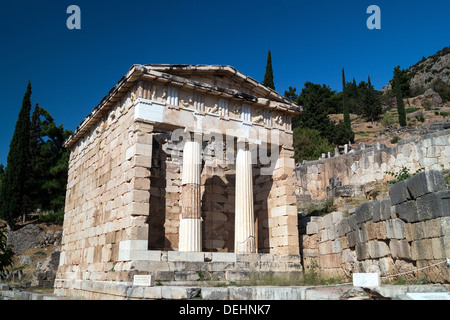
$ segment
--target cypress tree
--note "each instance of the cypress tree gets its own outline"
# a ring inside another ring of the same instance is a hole
[[[267,61],[265,74],[264,79],[262,83],[265,86],[274,90],[275,90],[274,80],[273,75],[273,71],[271,57],[271,53],[269,49],[268,54],[268,56]]]
[[[14,227],[15,219],[26,212],[28,205],[27,188],[26,184],[28,169],[28,164],[30,156],[29,143],[30,145],[30,122],[31,100],[31,82],[29,82],[23,100],[21,109],[16,123],[7,158],[7,165],[2,180],[0,193],[1,201],[0,215],[8,224],[12,228]]]
[[[394,70],[394,89],[396,96],[398,114],[399,122],[400,126],[403,127],[407,125],[406,117],[406,113],[403,100],[402,88],[401,87],[401,77],[402,75],[400,70],[400,66],[396,66]]]
[[[351,127],[351,123],[349,111],[349,107],[347,101],[346,83],[345,78],[344,68],[342,68],[342,73],[343,93],[343,115],[345,128],[350,131],[352,130]]]

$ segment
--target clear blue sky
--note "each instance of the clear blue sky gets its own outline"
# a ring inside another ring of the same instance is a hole
[[[263,80],[268,49],[271,50],[276,90],[282,94],[291,86],[296,86],[298,93],[306,81],[328,85],[334,90],[341,91],[341,70],[344,66],[347,79],[366,80],[369,74],[376,89],[383,87],[392,77],[392,71],[396,65],[406,68],[450,44],[450,2],[445,0],[394,0],[290,1],[280,0],[236,1],[196,0],[148,1],[52,0],[28,1],[22,0],[10,1],[0,0],[0,107],[2,112],[0,119],[0,163],[5,164],[10,142],[28,80],[33,83],[32,105],[37,102],[51,113],[57,124],[63,123],[65,128],[74,130],[128,70],[134,64],[221,64],[230,65],[259,81]],[[381,30],[370,30],[366,27],[367,7],[374,4],[381,8]],[[67,7],[73,4],[81,8],[81,30],[70,30],[66,27]]]

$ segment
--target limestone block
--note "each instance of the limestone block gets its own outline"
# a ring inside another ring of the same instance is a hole
[[[348,223],[348,219],[343,219],[337,226],[337,235],[341,237],[345,236],[347,233],[351,231],[350,227]]]
[[[437,218],[435,219],[424,221],[424,227],[425,237],[428,238],[436,238],[441,236],[442,235],[441,230],[441,218]]]
[[[411,197],[408,191],[406,183],[406,179],[402,181],[398,182],[390,186],[389,191],[389,193],[391,201],[391,205],[395,205],[404,202],[408,200],[411,200]]]
[[[320,242],[328,241],[329,240],[328,237],[328,230],[330,229],[321,229],[323,230],[319,230],[319,236]]]
[[[297,215],[297,207],[295,206],[282,206],[280,207],[274,208],[270,208],[269,211],[269,216],[271,217],[275,217],[289,215]]]
[[[420,239],[422,240],[417,240],[412,242],[411,245],[411,254],[412,260],[429,260],[433,259],[432,243],[432,239]]]
[[[340,255],[336,254],[325,254],[327,255],[323,255],[319,256],[319,262],[320,268],[336,268],[340,267],[341,261]]]
[[[446,191],[440,191],[442,192],[430,193],[422,196],[417,199],[417,203],[418,215],[420,220],[427,220],[445,216],[450,214],[450,208],[444,208],[444,204],[449,200],[441,197],[444,196],[448,196],[450,199],[450,192]]]
[[[445,249],[444,238],[442,237],[438,237],[440,238],[433,238],[431,239],[432,243],[432,247],[433,255],[434,259],[444,259],[447,257],[446,254]]]
[[[149,191],[143,190],[132,190],[131,192],[131,196],[132,202],[136,202],[147,203],[150,201],[150,195]]]
[[[356,218],[358,224],[363,223],[367,221],[372,220],[373,216],[373,213],[374,203],[378,201],[370,201],[363,203],[357,207],[356,208],[355,212]]]
[[[367,244],[368,251],[370,258],[376,259],[381,258],[390,254],[391,252],[389,249],[388,245],[384,242],[383,241],[373,240],[374,241],[369,241]]]
[[[387,238],[387,234],[386,221],[381,221],[376,223],[375,224],[375,229],[376,237],[378,240],[382,240]]]
[[[325,230],[327,230],[327,239],[333,241],[331,240],[335,240],[338,235],[337,234],[336,229],[334,226]]]
[[[394,209],[397,216],[399,218],[406,222],[410,223],[419,221],[419,215],[417,207],[416,201],[412,200],[404,202],[403,202],[394,206]]]
[[[413,224],[406,223],[404,227],[405,233],[405,237],[406,241],[410,242],[414,240],[415,240],[414,235]]]
[[[348,246],[351,248],[355,247],[357,243],[357,231],[352,231],[347,234]]]
[[[323,217],[318,217],[317,221],[316,221],[318,228],[318,230],[321,230],[325,228]]]
[[[372,240],[377,239],[377,236],[375,227],[375,223],[371,221],[368,221],[364,224],[367,231],[367,234],[368,240]]]
[[[411,250],[410,246],[406,240],[400,240],[392,239],[389,243],[389,247],[391,251],[392,257],[395,258],[411,260]]]
[[[302,236],[302,240],[303,248],[314,249],[318,249],[318,242],[319,244],[318,238],[318,234],[314,234],[310,236],[306,235],[304,235]]]
[[[143,215],[148,216],[149,214],[150,208],[149,203],[143,203],[133,202],[127,205],[127,214],[131,215],[132,216],[136,216]]]
[[[369,259],[369,253],[367,243],[360,243],[356,245],[356,256],[358,261]]]
[[[401,220],[397,218],[398,219],[390,219],[386,221],[387,233],[387,238],[390,239],[404,239],[405,237],[404,227],[405,223]]]
[[[333,245],[332,241],[327,241],[319,243],[319,251],[320,255],[324,255],[333,253]]]
[[[335,253],[340,254],[342,252],[342,248],[341,241],[339,238],[332,241],[332,252]]]
[[[175,262],[179,261],[186,262],[204,262],[205,253],[201,252],[187,252],[173,251],[169,251],[168,254],[168,261],[171,262]]]
[[[318,232],[318,226],[316,222],[309,222],[306,227],[306,233],[309,235],[314,234]]]
[[[373,214],[372,220],[373,222],[377,222],[381,220],[381,215],[382,205],[381,201],[376,201],[374,202],[373,211],[372,210]]]
[[[428,171],[425,171],[415,175],[406,181],[407,188],[414,199],[426,194],[443,190],[446,190],[446,185],[444,177],[439,171],[432,170]]]
[[[357,223],[356,214],[355,214],[351,215],[351,216],[347,218],[347,220],[350,230],[355,231],[357,228]]]
[[[332,220],[333,226],[335,226],[344,219],[343,214],[344,213],[336,211],[331,213],[330,213]]]
[[[368,241],[369,239],[367,230],[365,224],[363,224],[359,226],[357,234],[358,237],[357,238],[358,243],[364,243]]]

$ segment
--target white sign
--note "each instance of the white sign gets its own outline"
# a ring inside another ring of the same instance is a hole
[[[153,284],[151,275],[134,275],[133,284],[133,286],[152,286]]]
[[[358,287],[369,287],[367,288],[374,287],[379,287],[381,283],[380,274],[378,273],[354,273],[353,276],[353,286]]]
[[[450,300],[450,294],[446,292],[433,292],[431,293],[407,293],[406,296],[413,300]]]

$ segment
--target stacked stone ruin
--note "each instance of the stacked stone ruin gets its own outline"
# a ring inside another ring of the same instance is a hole
[[[389,189],[390,198],[379,201],[369,201],[359,205],[351,216],[345,216],[340,212],[334,212],[321,217],[309,217],[300,222],[302,262],[305,268],[317,267],[327,274],[338,277],[348,276],[356,272],[380,272],[381,276],[394,281],[400,277],[389,277],[401,273],[403,279],[416,280],[424,280],[436,283],[450,283],[449,269],[445,262],[450,255],[450,192],[447,188],[443,175],[438,171],[426,171],[394,184]]]

